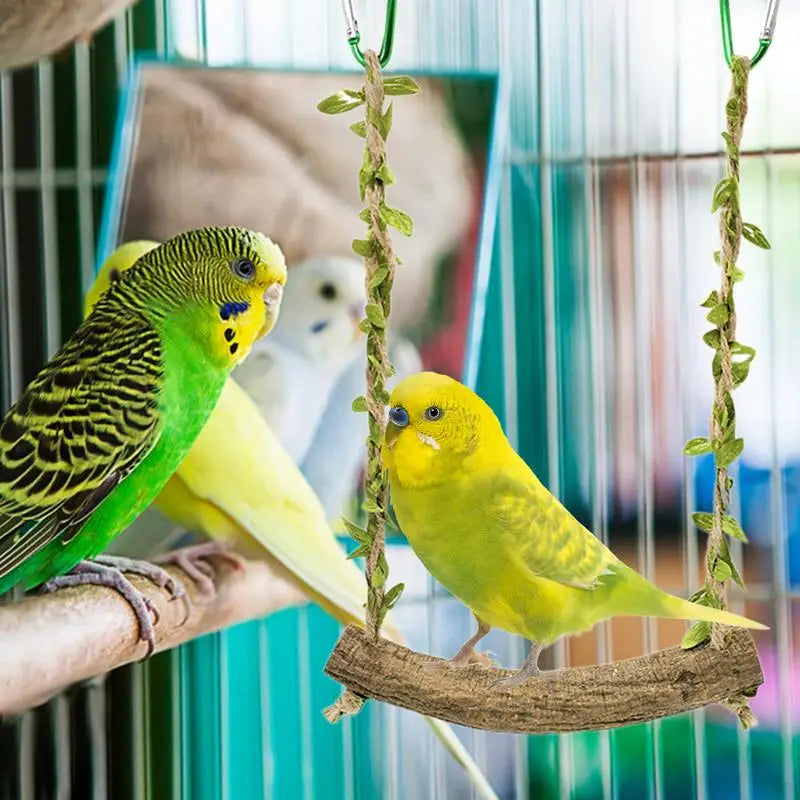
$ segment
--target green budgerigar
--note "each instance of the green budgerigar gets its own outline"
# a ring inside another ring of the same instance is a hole
[[[121,593],[136,611],[142,638],[153,648],[153,629],[147,602],[120,570],[142,573],[176,594],[181,590],[163,569],[153,564],[100,556],[110,541],[150,504],[180,463],[211,414],[230,371],[246,357],[254,341],[272,329],[278,314],[287,269],[281,249],[263,234],[234,227],[197,229],[177,236],[143,255],[103,296],[82,325],[31,382],[0,424],[0,593],[18,585],[29,588],[43,584],[47,590],[84,584],[108,585]]]

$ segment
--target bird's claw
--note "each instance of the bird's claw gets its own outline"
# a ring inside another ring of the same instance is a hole
[[[537,667],[536,669],[527,669],[524,667],[510,676],[496,680],[492,685],[494,688],[505,689],[513,689],[532,679],[541,680],[547,680],[555,677],[563,671],[560,669],[554,669],[542,670]]]
[[[142,576],[167,592],[171,601],[182,600],[184,605],[184,618],[181,624],[185,623],[191,611],[191,603],[182,582],[171,574],[157,563],[148,561],[117,556],[101,555],[93,559],[93,562],[119,571]],[[156,609],[150,604],[154,614],[159,615]]]
[[[236,569],[242,569],[244,564],[242,557],[232,551],[227,543],[212,541],[176,550],[153,559],[155,564],[173,564],[183,570],[198,587],[200,593],[213,597],[216,593],[216,588],[213,581],[215,574],[214,566],[206,560],[210,557],[218,557],[226,561]]]
[[[157,609],[150,599],[136,588],[119,569],[101,561],[87,560],[79,563],[71,572],[51,579],[41,586],[40,592],[50,593],[60,589],[88,585],[104,586],[115,590],[128,602],[136,617],[139,630],[139,638],[147,644],[147,652],[143,658],[149,657],[155,649],[155,631],[154,626],[158,623],[160,616]]]
[[[477,664],[478,665],[489,667],[497,666],[498,663],[489,652],[478,652],[473,650],[466,653],[459,653],[449,659],[443,660],[438,660],[424,663],[424,668],[432,670],[441,669],[448,667],[465,667]]]

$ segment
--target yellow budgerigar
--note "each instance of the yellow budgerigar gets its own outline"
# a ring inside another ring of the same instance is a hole
[[[214,542],[229,545],[246,557],[265,559],[339,621],[363,623],[365,591],[364,576],[353,561],[348,560],[329,525],[318,498],[248,393],[231,377],[225,383],[214,411],[186,457],[154,502],[158,509],[180,527],[204,534]],[[139,241],[123,244],[105,261],[84,301],[86,314],[113,280],[147,251],[158,245],[153,241]],[[437,738],[465,770],[483,798],[497,798],[491,786],[453,730],[441,720],[425,718]],[[183,560],[178,563],[193,578],[214,587],[202,571],[202,562]],[[404,639],[389,617],[383,627],[386,635],[398,642]]]
[[[393,390],[382,456],[389,472],[391,498],[398,521],[411,546],[433,576],[472,610],[478,622],[478,630],[449,662],[458,665],[489,661],[472,649],[494,626],[530,639],[533,645],[522,669],[501,683],[511,687],[539,674],[538,659],[542,650],[563,636],[586,631],[602,620],[623,615],[701,620],[755,629],[767,627],[742,616],[694,603],[666,593],[622,562],[559,503],[510,445],[494,412],[474,392],[451,377],[425,371],[402,380]]]

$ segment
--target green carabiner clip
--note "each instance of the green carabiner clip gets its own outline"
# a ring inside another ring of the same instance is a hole
[[[360,38],[354,5],[354,0],[342,0],[342,6],[345,19],[347,41],[355,58],[361,66],[365,66],[365,59],[360,47]],[[396,0],[387,0],[384,34],[380,52],[378,58],[381,67],[385,67],[390,59],[393,47],[396,12]]]
[[[759,46],[750,61],[750,68],[754,67],[764,56],[772,43],[779,4],[779,0],[769,0],[763,28],[759,38]],[[730,0],[720,0],[720,9],[723,49],[726,62],[730,66],[734,54],[730,14]]]

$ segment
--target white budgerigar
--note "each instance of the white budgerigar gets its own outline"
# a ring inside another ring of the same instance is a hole
[[[351,407],[352,399],[364,392],[366,358],[363,349],[340,377],[331,395],[310,447],[301,464],[301,470],[319,498],[328,519],[332,523],[345,513],[364,464],[365,456],[365,441],[368,431],[367,415],[353,413]],[[390,338],[389,351],[396,374],[386,383],[390,390],[398,380],[422,370],[422,361],[416,348],[408,341],[398,337]]]
[[[247,361],[234,374],[234,379],[250,396],[287,452],[298,465],[302,463],[317,430],[318,425],[339,378],[363,351],[363,335],[357,326],[364,315],[364,265],[356,259],[340,256],[326,256],[309,259],[292,268],[282,303],[280,322],[272,332],[270,345],[253,349]]]

